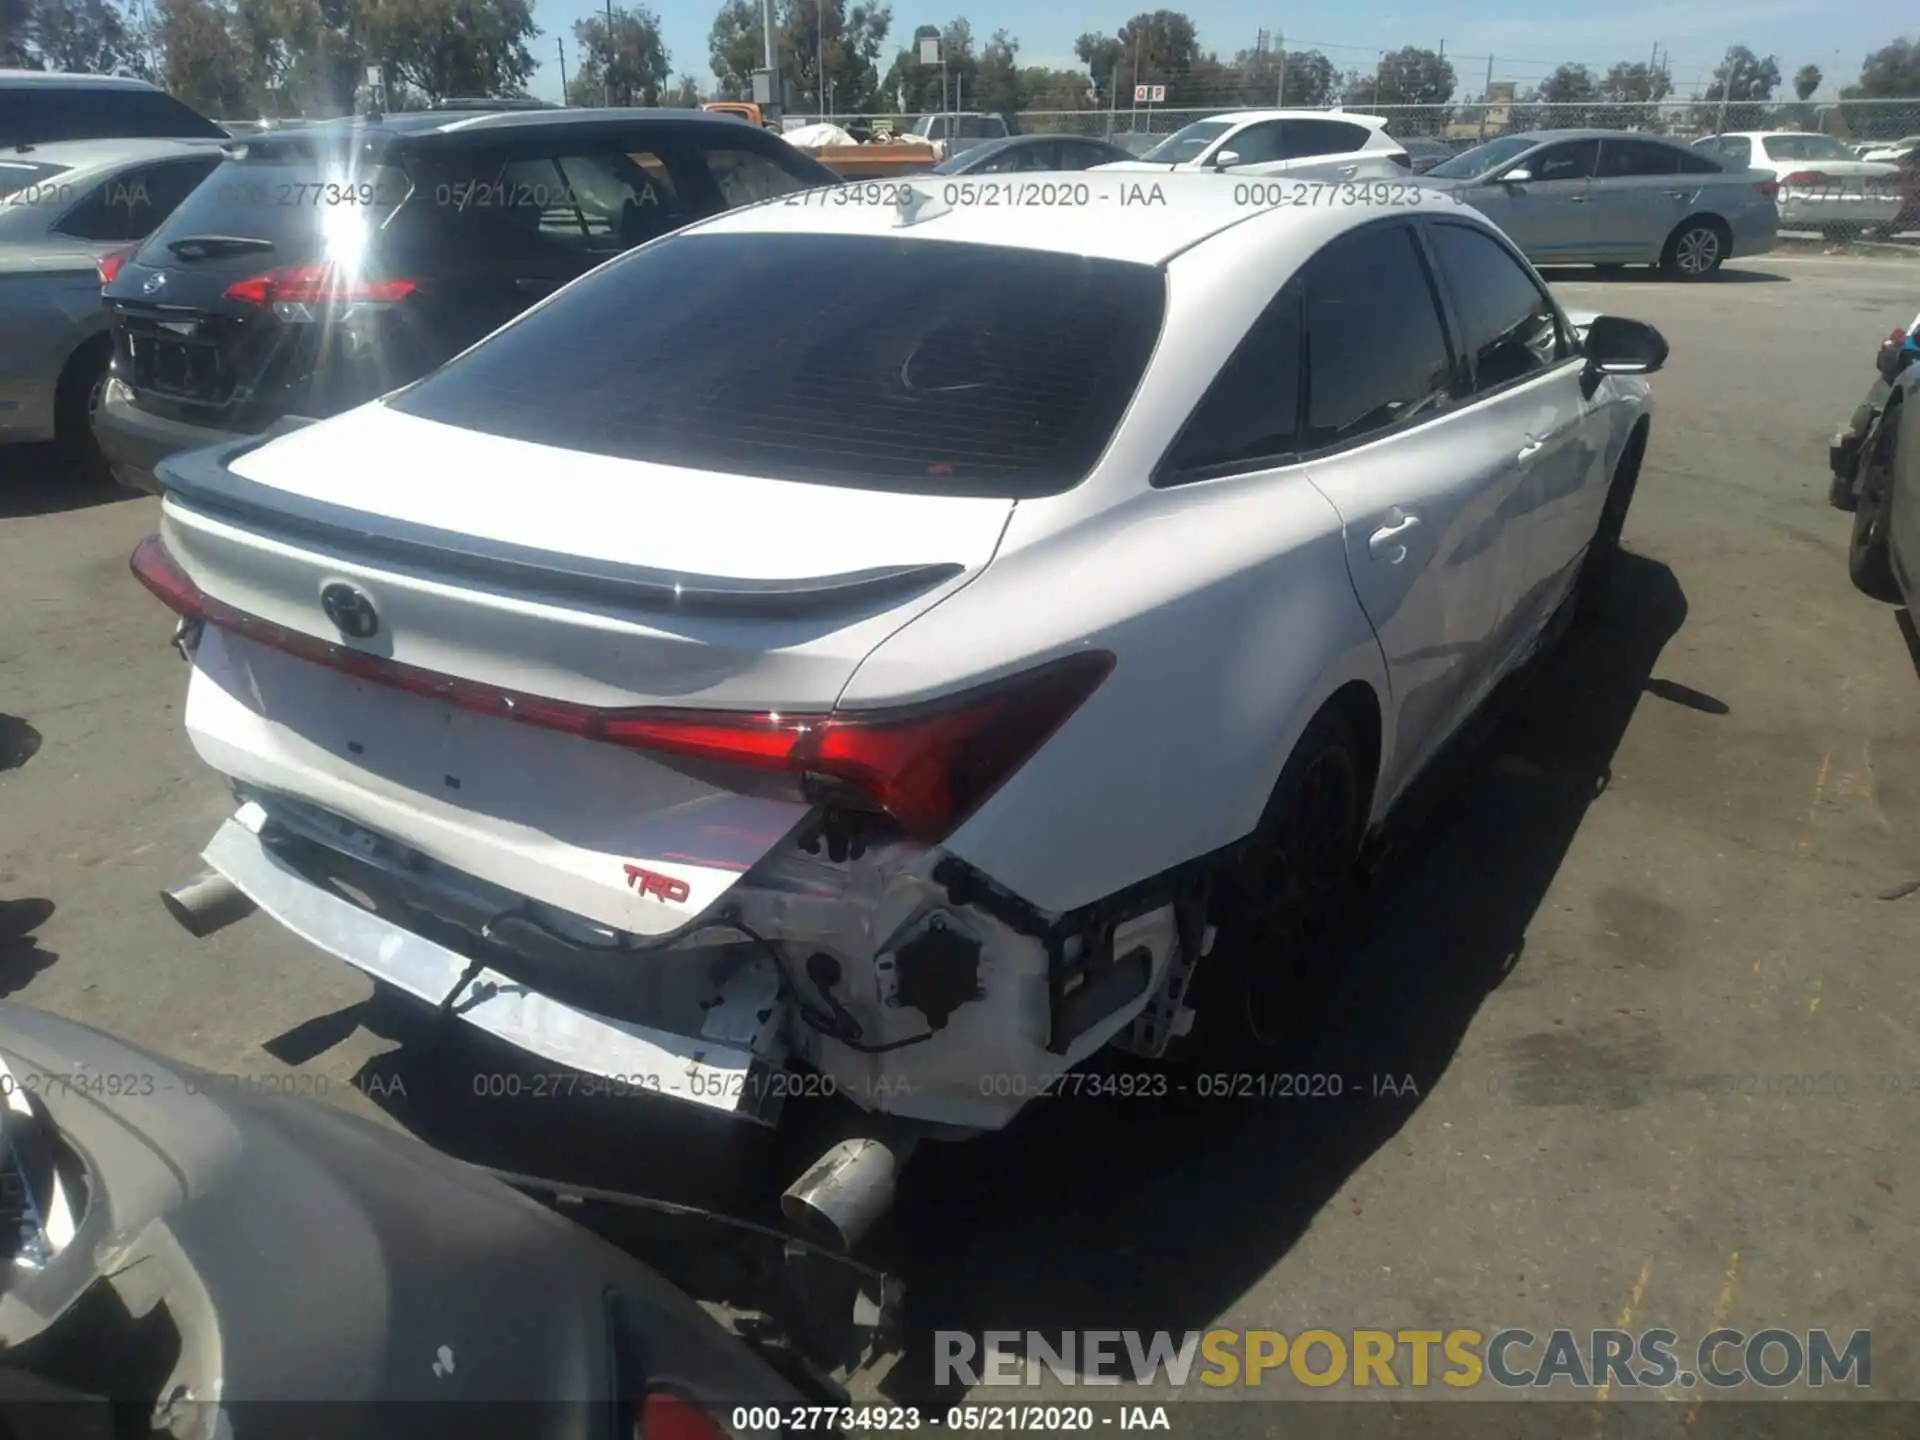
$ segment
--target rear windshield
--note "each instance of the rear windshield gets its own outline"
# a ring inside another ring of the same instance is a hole
[[[0,145],[39,144],[91,138],[217,138],[225,134],[219,127],[164,91],[145,87],[31,81],[13,85],[0,85]]]
[[[572,450],[711,471],[883,490],[1020,497],[1058,492],[1079,482],[1097,461],[1141,379],[1162,322],[1165,282],[1154,267],[1002,247],[884,236],[785,234],[681,235],[601,268],[390,401],[398,411],[467,429]]]
[[[406,195],[410,185],[403,172],[340,152],[323,152],[254,159],[228,159],[178,207],[150,239],[140,258],[142,263],[164,263],[168,245],[188,237],[233,236],[272,241],[276,259],[283,263],[328,253],[346,257],[357,251]]]
[[[1777,161],[1835,160],[1850,161],[1858,158],[1836,138],[1821,134],[1771,135],[1763,139],[1762,144],[1768,158]]]
[[[16,160],[0,160],[0,201],[16,196],[18,204],[58,203],[71,193],[71,186],[56,181],[55,177],[67,173],[71,167],[48,162],[31,162]]]

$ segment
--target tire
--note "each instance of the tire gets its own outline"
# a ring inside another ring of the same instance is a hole
[[[1855,587],[1870,598],[1890,604],[1903,603],[1892,570],[1889,543],[1896,434],[1899,408],[1890,408],[1861,458],[1858,494],[1848,552],[1848,574]]]
[[[1685,221],[1672,233],[1663,249],[1659,267],[1663,274],[1676,279],[1691,280],[1703,279],[1718,272],[1730,247],[1730,238],[1723,224],[1714,219],[1697,218]]]
[[[1194,982],[1194,1058],[1212,1060],[1266,1054],[1301,1041],[1334,994],[1336,951],[1358,867],[1374,776],[1356,724],[1338,705],[1330,705],[1310,722],[1282,771],[1258,827],[1235,860],[1216,880],[1207,919],[1216,932],[1213,950],[1201,960]]]
[[[1595,531],[1581,564],[1574,588],[1576,614],[1589,611],[1591,598],[1619,551],[1625,523],[1635,494],[1649,434],[1649,425],[1644,422],[1636,426],[1616,466]]]
[[[110,466],[99,448],[93,429],[93,418],[106,388],[111,351],[110,341],[103,335],[88,341],[70,357],[59,378],[55,398],[56,446],[62,451],[77,480],[86,485],[103,484],[111,480]]]

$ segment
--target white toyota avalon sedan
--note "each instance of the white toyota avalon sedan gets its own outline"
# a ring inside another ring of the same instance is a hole
[[[337,418],[166,463],[161,529],[133,557],[137,576],[181,617],[190,740],[239,798],[175,911],[204,923],[236,892],[318,946],[403,992],[596,1082],[771,1121],[784,1095],[837,1092],[883,1125],[957,1133],[993,1128],[1101,1047],[1254,1046],[1285,1040],[1327,956],[1332,918],[1367,837],[1462,723],[1542,643],[1617,544],[1646,445],[1661,336],[1629,319],[1570,320],[1525,260],[1482,216],[1416,184],[1247,186],[1218,176],[1069,175],[812,191],[716,217],[601,266],[419,382]]]

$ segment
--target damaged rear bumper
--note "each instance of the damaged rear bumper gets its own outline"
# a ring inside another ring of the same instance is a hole
[[[655,1093],[766,1124],[775,1122],[786,1087],[777,1082],[779,1067],[754,1051],[751,1037],[770,1028],[757,997],[708,1008],[706,1028],[716,1034],[691,1037],[592,1013],[531,989],[514,978],[345,899],[309,879],[276,847],[276,828],[261,805],[250,801],[219,829],[204,852],[204,860],[289,931],[371,976],[533,1056],[608,1082],[626,1093]]]

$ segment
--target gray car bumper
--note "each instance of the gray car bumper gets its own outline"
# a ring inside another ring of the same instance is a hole
[[[135,405],[131,392],[121,381],[111,381],[94,421],[95,436],[116,480],[129,488],[155,493],[154,466],[170,455],[201,447],[231,442],[245,437],[237,433],[185,423],[149,413]]]

